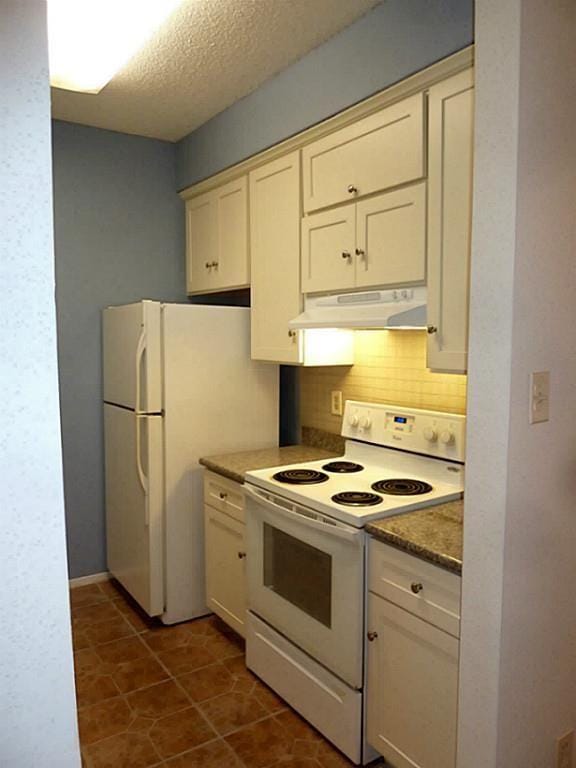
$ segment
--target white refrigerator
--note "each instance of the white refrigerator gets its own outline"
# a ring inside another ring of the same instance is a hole
[[[150,616],[159,616],[164,623],[171,624],[208,613],[205,595],[203,518],[203,475],[198,460],[201,456],[278,445],[278,366],[250,360],[250,311],[245,308],[160,303],[148,300],[132,304],[108,308],[103,311],[103,388],[105,447],[106,519],[108,570]]]

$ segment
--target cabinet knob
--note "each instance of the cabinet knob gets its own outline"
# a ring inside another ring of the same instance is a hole
[[[210,264],[212,263],[206,262],[205,264],[205,268],[208,269],[210,269],[212,265]]]
[[[351,253],[348,251],[344,251],[341,253],[341,257],[344,259],[351,260]]]
[[[289,338],[294,339],[296,336],[296,331],[292,329],[290,329],[289,331],[288,329],[288,334]]]
[[[239,551],[237,554],[238,558],[241,559],[245,559],[246,557],[246,552]]]
[[[427,333],[431,335],[437,333],[438,329],[437,327],[432,325],[428,325],[427,328]]]
[[[356,186],[352,184],[350,184],[349,186],[348,184],[347,190],[349,194],[354,194],[358,192],[358,190]]]
[[[415,594],[419,594],[423,589],[423,584],[418,582],[412,582],[411,585],[411,591]]]
[[[367,634],[367,638],[369,642],[373,642],[378,637],[378,633],[375,631],[368,631]]]
[[[217,269],[219,265],[219,262],[215,261],[214,261],[209,265]]]
[[[219,498],[223,500],[224,500],[227,498],[228,494],[225,492],[219,492]]]
[[[357,248],[355,250],[356,255],[362,257],[366,256],[365,255],[365,251],[363,249]]]

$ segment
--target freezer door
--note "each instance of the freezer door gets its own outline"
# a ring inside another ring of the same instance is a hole
[[[163,449],[162,416],[142,416],[121,407],[104,404],[107,544],[108,570],[150,616],[160,615],[164,609],[163,532]]]
[[[137,303],[108,308],[103,311],[103,377],[104,401],[145,413],[160,413],[162,409],[162,397],[160,303],[146,300]]]

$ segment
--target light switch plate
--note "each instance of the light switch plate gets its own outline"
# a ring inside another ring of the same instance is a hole
[[[548,371],[534,372],[530,375],[530,406],[529,421],[531,424],[549,421],[550,374],[549,370]]]

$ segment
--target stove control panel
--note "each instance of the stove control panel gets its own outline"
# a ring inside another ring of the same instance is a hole
[[[393,405],[348,400],[345,405],[342,436],[347,438],[449,460],[465,462],[465,431],[466,419],[464,415],[400,407]]]

